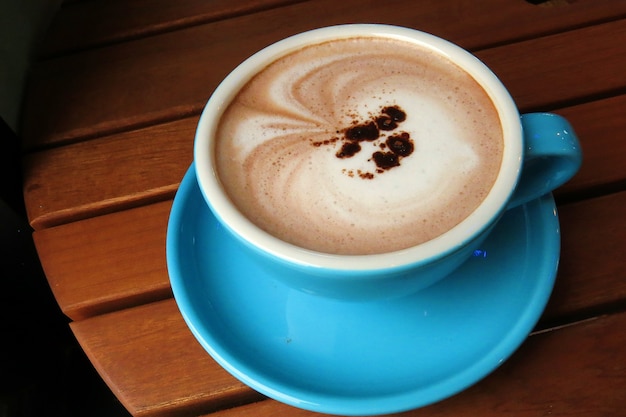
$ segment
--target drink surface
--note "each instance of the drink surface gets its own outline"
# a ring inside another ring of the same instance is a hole
[[[221,116],[216,135],[216,159],[218,175],[232,201],[247,218],[272,235],[301,247],[327,253],[344,254],[369,254],[396,251],[428,241],[446,232],[462,221],[480,205],[495,181],[501,164],[503,148],[502,130],[497,111],[483,88],[466,72],[443,56],[424,47],[404,41],[373,37],[334,40],[309,46],[280,58],[263,69],[242,88]]]

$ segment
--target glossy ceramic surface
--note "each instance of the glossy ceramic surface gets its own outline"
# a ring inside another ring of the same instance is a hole
[[[333,414],[368,415],[397,412],[426,405],[453,395],[475,383],[494,370],[517,349],[531,331],[543,310],[553,287],[559,256],[559,225],[553,198],[548,195],[507,212],[483,245],[475,249],[474,256],[451,276],[411,296],[390,301],[362,302],[345,302],[309,295],[287,287],[249,260],[245,251],[218,222],[204,202],[192,167],[184,178],[173,205],[167,235],[167,261],[174,295],[185,320],[198,341],[219,364],[250,387],[272,398],[301,408]]]

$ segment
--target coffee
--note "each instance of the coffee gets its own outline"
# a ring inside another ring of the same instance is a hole
[[[409,41],[376,37],[357,37],[334,40],[308,46],[277,59],[248,81],[224,111],[216,133],[216,163],[219,178],[232,201],[247,218],[272,235],[301,247],[332,254],[372,254],[401,250],[433,239],[457,225],[478,207],[489,192],[499,172],[503,150],[503,134],[497,111],[486,92],[471,76],[443,55]]]

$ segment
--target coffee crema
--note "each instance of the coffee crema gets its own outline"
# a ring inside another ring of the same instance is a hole
[[[355,37],[306,46],[274,61],[248,81],[224,111],[217,128],[215,145],[217,173],[230,199],[247,218],[272,235],[301,247],[326,253],[359,255],[392,252],[420,244],[445,233],[469,216],[487,196],[499,172],[503,151],[503,134],[497,111],[484,89],[466,72],[447,58],[425,47],[406,41],[377,37]]]

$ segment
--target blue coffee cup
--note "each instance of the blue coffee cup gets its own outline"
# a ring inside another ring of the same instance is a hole
[[[416,292],[444,278],[466,261],[487,237],[505,211],[549,193],[570,179],[580,169],[582,154],[576,134],[567,120],[555,114],[543,113],[520,114],[509,93],[493,72],[473,55],[448,41],[417,30],[386,25],[357,24],[328,27],[299,34],[273,44],[253,55],[233,70],[217,88],[207,103],[199,121],[194,144],[194,164],[200,189],[206,202],[218,220],[247,249],[243,252],[268,269],[275,277],[295,289],[322,296],[353,300],[362,300],[398,297]],[[275,236],[256,224],[252,216],[245,216],[225,189],[216,165],[215,139],[220,120],[226,108],[248,81],[274,61],[290,53],[315,44],[357,37],[374,37],[412,42],[446,57],[473,77],[488,95],[497,111],[503,134],[503,154],[496,180],[482,203],[461,222],[444,233],[428,241],[403,249],[367,255],[350,255],[321,252],[296,245]]]

